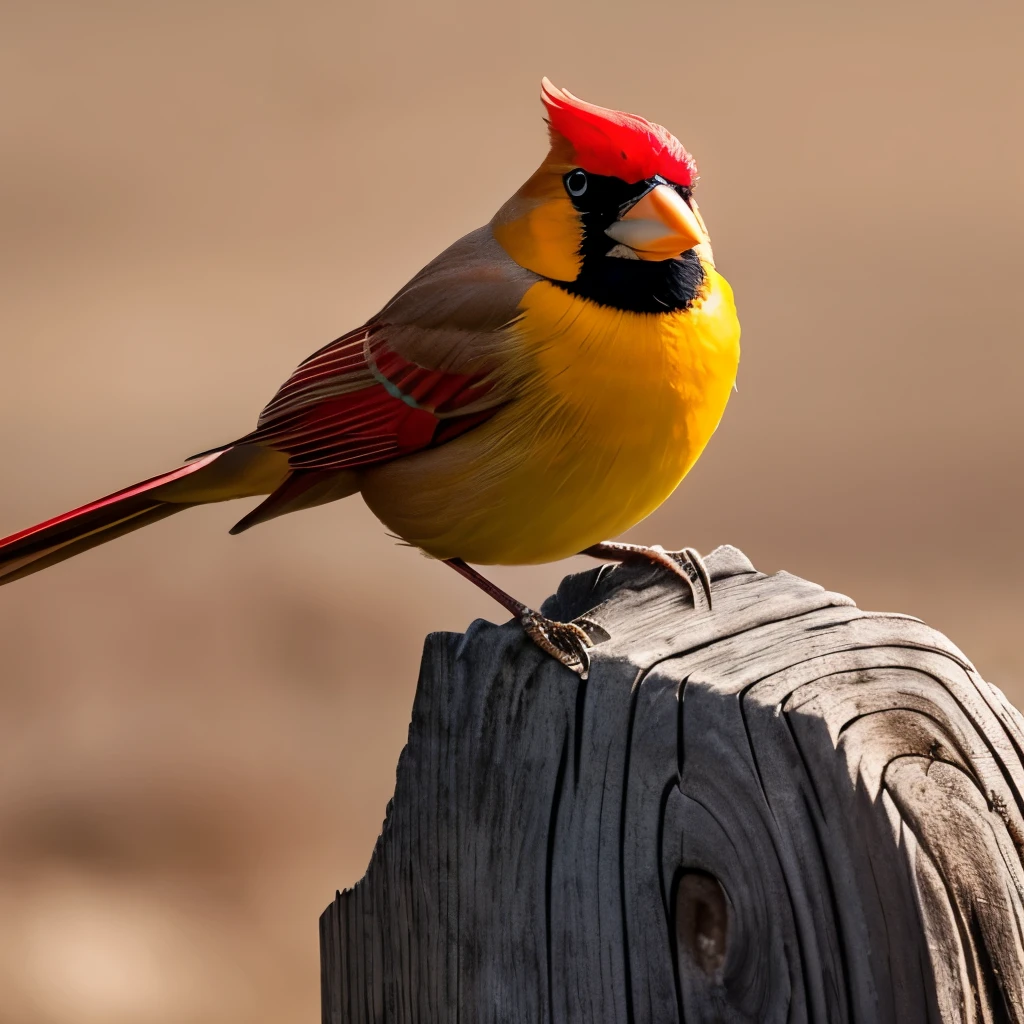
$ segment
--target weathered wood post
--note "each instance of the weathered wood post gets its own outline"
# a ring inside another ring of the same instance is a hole
[[[320,919],[324,1023],[547,1024],[634,1022],[1024,1022],[1024,817],[1024,720],[948,640],[913,618],[859,611],[850,600],[789,574],[762,575],[735,549],[721,548],[710,555],[715,610],[696,614],[683,584],[645,566],[605,567],[567,579],[544,611],[567,618],[583,613],[608,631],[586,683],[536,650],[516,626],[475,623],[465,636],[435,635],[428,638],[409,736],[383,830],[364,878],[330,905]]]

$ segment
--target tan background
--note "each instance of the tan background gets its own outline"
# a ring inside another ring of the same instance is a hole
[[[506,3],[375,4],[205,0],[4,0],[0,12],[0,433],[3,440],[0,535],[176,464],[184,456],[244,432],[280,380],[303,355],[365,318],[439,248],[484,221],[533,169],[545,147],[537,90],[542,73],[591,100],[638,111],[673,128],[702,163],[700,200],[745,321],[740,390],[704,460],[666,508],[633,533],[664,545],[737,543],[766,571],[784,567],[851,594],[863,605],[916,613],[950,634],[991,678],[1023,701],[1022,401],[1022,17],[1019,3]],[[316,918],[335,890],[360,876],[378,830],[407,724],[422,635],[502,614],[449,571],[391,543],[357,500],[226,537],[242,506],[199,509],[0,592],[0,1023],[311,1022],[318,1014]],[[571,564],[493,574],[529,602],[541,600]]]

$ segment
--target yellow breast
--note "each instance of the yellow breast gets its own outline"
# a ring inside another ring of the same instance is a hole
[[[697,459],[719,423],[735,381],[739,355],[739,327],[729,284],[709,267],[704,294],[689,310],[661,315],[617,311],[570,294],[545,280],[537,283],[524,295],[519,331],[531,373],[522,396],[481,427],[443,447],[392,463],[369,475],[362,491],[371,507],[395,533],[437,557],[458,557],[481,564],[522,564],[556,560],[626,531],[659,506],[673,491]]]
[[[739,355],[739,328],[729,284],[711,270],[706,294],[693,309],[666,314],[634,313],[610,309],[568,293],[545,281],[533,286],[523,300],[522,334],[540,369],[540,381],[548,402],[564,410],[562,415],[585,426],[587,444],[640,456],[640,467],[619,456],[609,468],[628,479],[635,474],[673,477],[670,488],[675,486],[694,463],[718,425],[735,382]]]

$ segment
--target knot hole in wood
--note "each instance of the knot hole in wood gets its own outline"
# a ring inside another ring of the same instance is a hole
[[[729,934],[729,913],[727,896],[719,880],[706,871],[682,868],[677,877],[675,904],[675,930],[677,949],[677,967],[682,976],[686,969],[680,958],[689,957],[707,976],[716,976],[721,972],[726,956]]]

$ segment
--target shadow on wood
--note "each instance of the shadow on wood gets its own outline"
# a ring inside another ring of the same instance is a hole
[[[511,1024],[840,1021],[872,1022],[1024,1022],[1023,719],[947,639],[913,618],[859,611],[849,599],[785,573],[763,576],[734,548],[719,548],[709,558],[715,610],[697,614],[683,584],[645,566],[603,567],[567,579],[543,611],[560,618],[587,615],[609,632],[586,683],[535,649],[516,624],[474,623],[466,635],[432,635],[427,642],[407,746],[400,760],[394,799],[365,877],[331,904],[321,917],[323,1020],[332,1024],[383,1022]]]

